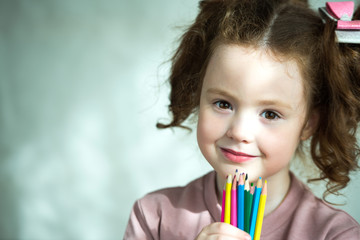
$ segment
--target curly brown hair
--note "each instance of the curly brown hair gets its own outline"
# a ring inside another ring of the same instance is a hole
[[[337,23],[329,21],[323,22],[319,15],[308,7],[307,3],[302,1],[287,0],[205,0],[199,3],[199,13],[195,21],[182,36],[180,45],[172,59],[172,66],[169,80],[171,89],[169,110],[172,114],[172,120],[169,124],[157,123],[158,128],[178,127],[189,128],[183,125],[184,121],[197,112],[199,105],[203,77],[209,60],[215,48],[221,44],[235,44],[257,48],[264,48],[283,58],[296,60],[301,70],[304,81],[304,93],[308,104],[308,114],[315,109],[319,112],[319,124],[311,139],[310,152],[313,161],[320,171],[320,176],[309,181],[322,180],[327,180],[327,189],[323,196],[324,200],[329,193],[336,193],[347,185],[350,180],[349,173],[358,168],[359,148],[356,137],[357,126],[360,119],[360,45],[337,43],[335,31]],[[360,7],[353,16],[360,16]]]

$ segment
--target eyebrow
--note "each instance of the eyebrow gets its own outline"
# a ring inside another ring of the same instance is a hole
[[[233,95],[224,90],[219,89],[215,88],[210,88],[205,92],[208,94],[217,94],[229,97],[235,99],[236,99],[236,96]]]
[[[292,109],[292,107],[288,104],[282,101],[276,100],[261,100],[257,103],[260,105],[273,106],[278,106],[284,108]]]
[[[292,109],[291,105],[288,104],[282,101],[276,99],[272,100],[269,100],[265,99],[263,100],[259,100],[257,103],[257,105],[262,106],[278,106],[284,108]],[[205,92],[208,94],[218,94],[224,96],[226,96],[233,99],[237,99],[237,97],[224,90],[219,89],[215,88],[210,88]]]

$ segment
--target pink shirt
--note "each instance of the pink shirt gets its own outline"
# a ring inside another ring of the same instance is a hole
[[[218,204],[215,189],[215,172],[211,172],[195,180],[183,187],[167,188],[148,194],[140,200],[136,201],[133,207],[125,234],[124,239],[128,240],[135,239],[195,239],[199,232],[207,225],[214,222],[220,221],[221,215],[221,206]],[[291,184],[290,189],[286,197],[280,206],[274,211],[264,218],[261,240],[280,239],[309,239],[313,240],[330,239],[360,239],[360,225],[349,215],[345,212],[334,208],[312,194],[310,190],[291,173]]]

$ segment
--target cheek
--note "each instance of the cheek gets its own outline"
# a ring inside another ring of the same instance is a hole
[[[283,166],[288,164],[292,158],[296,150],[299,143],[299,135],[294,128],[290,128],[286,131],[278,132],[276,133],[270,132],[264,135],[265,137],[261,139],[262,143],[258,145],[260,145],[261,150],[266,157],[270,165],[276,166],[278,164],[272,164],[276,162]]]
[[[211,134],[210,133],[210,127],[207,121],[206,122],[206,117],[204,113],[201,111],[200,110],[198,118],[197,131],[197,140],[200,148],[203,152],[203,149],[206,144],[209,140]]]
[[[210,109],[206,109],[204,110],[200,110],[199,112],[197,130],[197,138],[198,144],[200,148],[204,155],[206,155],[205,150],[210,147],[213,147],[216,141],[222,137],[224,132],[223,128],[224,124],[221,120],[217,118],[212,114]]]

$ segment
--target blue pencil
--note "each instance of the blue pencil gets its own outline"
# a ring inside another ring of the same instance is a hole
[[[238,219],[237,221],[238,225],[237,227],[242,230],[244,230],[244,174],[241,174],[240,177],[238,187],[237,186],[238,204],[237,215]]]
[[[255,189],[253,200],[253,201],[250,218],[250,231],[249,233],[251,237],[252,240],[254,236],[256,222],[259,203],[262,187],[262,180],[260,176],[257,182],[257,185]]]

